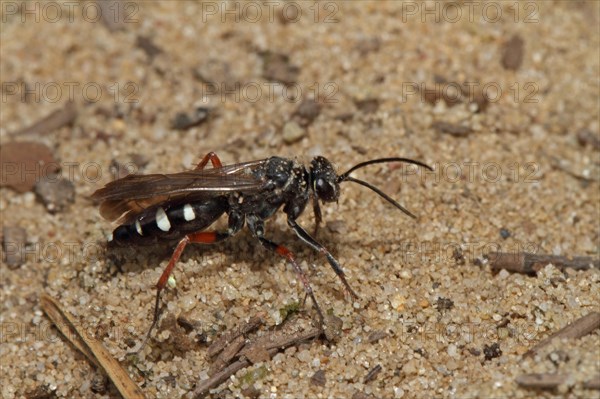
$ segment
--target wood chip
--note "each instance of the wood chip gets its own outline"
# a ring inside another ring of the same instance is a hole
[[[516,383],[521,386],[526,388],[537,389],[555,389],[560,385],[566,382],[568,375],[562,374],[547,373],[545,374],[525,374],[520,376],[516,378]]]
[[[379,99],[375,98],[367,98],[369,99],[359,100],[355,100],[354,102],[358,109],[365,113],[375,113],[379,109],[380,103]]]
[[[523,60],[524,52],[524,40],[517,34],[505,43],[502,49],[502,56],[501,63],[504,68],[508,70],[517,70],[521,65]]]
[[[270,81],[280,82],[286,85],[292,85],[297,82],[300,69],[290,62],[289,56],[282,54],[268,51],[261,54],[263,61],[263,77]]]
[[[70,124],[76,119],[78,113],[75,105],[72,101],[68,101],[63,108],[53,112],[32,125],[17,131],[9,133],[14,136],[20,136],[34,134],[47,134],[55,130]]]
[[[159,47],[155,45],[151,38],[144,36],[138,35],[136,39],[136,46],[144,51],[148,58],[150,62],[159,54],[163,53],[163,50]]]
[[[457,137],[465,137],[469,135],[472,131],[471,127],[466,126],[449,123],[447,122],[439,121],[433,123],[431,127],[439,132],[444,134],[448,134]]]
[[[197,107],[194,111],[189,114],[187,113],[177,113],[171,124],[173,129],[182,130],[186,130],[193,127],[197,126],[203,123],[208,120],[208,118],[211,113],[211,109],[204,107]]]
[[[327,379],[326,378],[326,374],[324,370],[318,370],[318,371],[314,373],[311,377],[311,383],[312,385],[324,387],[326,384]]]
[[[63,311],[59,303],[53,298],[43,293],[40,302],[42,309],[64,336],[68,340],[92,362],[96,366],[104,370],[117,389],[125,399],[137,399],[146,397],[140,389],[131,379],[125,370],[116,359],[111,356],[98,339],[90,335],[88,331],[83,328],[80,322],[75,321],[71,315]]]
[[[561,329],[540,342],[527,352],[524,355],[524,357],[530,357],[536,354],[541,349],[546,346],[555,339],[577,339],[589,334],[600,327],[600,312],[592,312]]]
[[[46,145],[39,143],[27,141],[20,142],[12,142],[4,144],[0,147],[0,154],[2,174],[0,182],[0,186],[7,186],[21,193],[27,192],[32,190],[37,182],[39,182],[43,176],[47,176],[55,174],[61,166],[56,162],[51,150]]]
[[[380,340],[387,337],[388,335],[389,334],[384,331],[378,330],[380,331],[375,331],[370,334],[367,340],[368,340],[369,343],[375,343]]]

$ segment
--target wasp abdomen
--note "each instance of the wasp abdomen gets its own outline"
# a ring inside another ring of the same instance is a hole
[[[221,198],[217,197],[198,202],[184,203],[167,207],[159,206],[148,210],[136,217],[133,222],[119,226],[114,230],[110,241],[111,245],[125,245],[129,244],[142,245],[150,245],[155,244],[157,240],[176,240],[192,232],[200,231],[205,229],[225,213],[228,209],[228,203]]]

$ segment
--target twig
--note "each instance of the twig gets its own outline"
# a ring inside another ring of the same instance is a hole
[[[240,352],[236,354],[240,359],[221,370],[216,372],[207,379],[200,382],[196,387],[192,395],[193,398],[202,398],[212,389],[220,385],[238,371],[249,366],[257,361],[266,361],[273,357],[278,351],[297,344],[304,341],[315,338],[322,334],[322,329],[318,328],[312,328],[307,331],[303,330],[298,331],[298,325],[289,325],[285,330],[263,336],[258,338],[254,341],[246,344]],[[227,333],[226,336],[230,337],[237,334],[237,337],[242,338],[238,332],[244,330],[244,326],[243,328],[233,333]],[[237,343],[233,342],[232,352],[236,349]],[[247,323],[245,327],[252,326],[251,322],[254,318]],[[228,352],[230,348],[223,348],[224,352]],[[214,345],[223,339],[219,339]]]
[[[581,256],[569,258],[564,256],[546,255],[544,254],[540,255],[522,252],[520,253],[492,252],[487,255],[490,262],[491,267],[496,270],[502,269],[527,274],[534,274],[550,263],[561,270],[567,268],[571,268],[577,270],[586,270],[592,268],[600,268],[600,260]]]
[[[32,125],[17,131],[10,133],[14,136],[19,136],[33,134],[45,134],[62,127],[70,124],[77,116],[77,110],[73,102],[69,100],[62,109],[57,110],[48,115]]]
[[[548,345],[552,341],[557,338],[576,339],[584,336],[590,333],[600,327],[600,312],[592,312],[561,329],[540,342],[530,350],[524,354],[524,357],[528,357],[532,356],[542,348]]]
[[[374,368],[370,370],[366,376],[363,381],[364,384],[366,384],[371,381],[377,378],[377,375],[381,372],[382,368],[383,367],[379,364],[374,367]]]
[[[244,346],[246,341],[244,336],[240,335],[235,339],[226,347],[224,348],[213,362],[210,367],[208,374],[213,375],[220,370],[226,367],[230,362],[238,353]]]
[[[66,338],[90,360],[96,366],[102,368],[118,390],[125,399],[138,399],[145,398],[144,394],[137,385],[133,382],[117,360],[112,357],[99,341],[90,336],[75,323],[71,315],[63,311],[58,302],[44,293],[41,297],[41,306],[44,311]]]
[[[515,379],[516,383],[522,387],[526,388],[539,389],[554,389],[565,382],[569,376],[565,374],[544,373],[546,374],[525,374],[520,376]]]
[[[193,398],[202,398],[212,389],[218,386],[228,379],[238,371],[251,365],[251,362],[247,359],[243,358],[231,364],[224,369],[216,373],[207,379],[200,382],[196,387],[192,395]],[[268,352],[271,357],[277,353],[277,349],[273,349]]]
[[[249,353],[255,352],[259,348],[262,350],[270,351],[272,349],[282,349],[319,336],[323,331],[319,328],[312,328],[312,329],[291,334],[284,331],[278,333],[265,335],[245,346],[240,353],[240,356],[252,357]]]
[[[586,381],[583,385],[584,388],[589,389],[600,390],[600,374],[598,375],[597,375],[590,380]]]
[[[208,356],[213,357],[223,350],[229,343],[234,341],[238,337],[254,330],[264,323],[264,320],[259,316],[254,316],[244,325],[240,328],[229,331],[225,334],[220,337],[216,340],[211,345],[208,349]]]
[[[533,373],[535,374],[524,374],[516,378],[516,383],[522,387],[531,389],[550,390],[558,388],[562,384],[566,382],[569,376],[568,374],[543,373],[539,374]],[[600,375],[597,376],[587,381],[582,385],[584,389],[589,389],[600,390]]]

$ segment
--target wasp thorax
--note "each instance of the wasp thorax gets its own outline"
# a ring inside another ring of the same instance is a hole
[[[332,164],[325,158],[321,156],[317,156],[311,162],[311,169],[310,167],[312,187],[315,193],[319,199],[328,202],[338,201],[339,195],[339,190],[338,177]]]

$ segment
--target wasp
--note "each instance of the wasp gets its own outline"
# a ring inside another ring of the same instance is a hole
[[[353,298],[358,297],[346,280],[344,271],[335,257],[296,221],[311,200],[315,219],[315,234],[322,219],[320,202],[336,202],[340,195],[340,183],[354,182],[373,191],[402,212],[414,218],[413,214],[378,188],[365,181],[352,177],[351,173],[366,166],[379,163],[400,162],[412,164],[432,170],[427,164],[418,161],[398,157],[374,159],[359,163],[343,173],[337,174],[333,164],[323,156],[316,156],[307,167],[295,160],[275,156],[260,160],[224,165],[214,152],[209,152],[198,164],[195,169],[172,174],[133,174],[111,182],[93,194],[92,199],[100,202],[100,214],[106,219],[119,222],[119,226],[114,230],[109,241],[109,245],[123,246],[132,245],[152,245],[160,241],[170,241],[177,244],[171,257],[156,285],[156,296],[153,321],[147,335],[147,339],[159,319],[160,295],[183,251],[189,243],[213,244],[230,238],[247,225],[252,235],[265,248],[285,258],[292,266],[311,300],[322,324],[323,316],[308,279],[292,252],[288,248],[269,239],[265,234],[265,221],[271,217],[281,208],[287,217],[287,223],[301,241],[325,257],[344,286],[347,294]],[[207,230],[215,221],[226,214],[228,219],[228,228],[222,231]],[[213,168],[206,168],[210,160]]]

